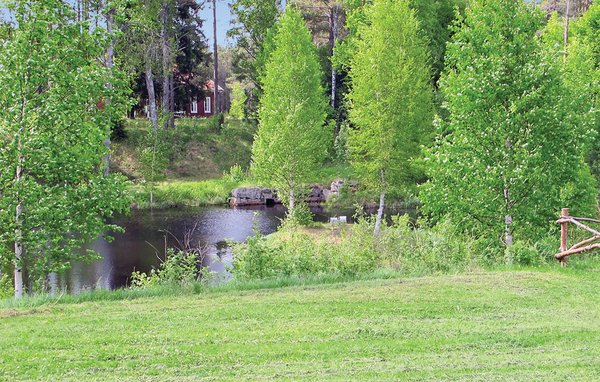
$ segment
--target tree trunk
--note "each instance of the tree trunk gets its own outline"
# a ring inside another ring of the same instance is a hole
[[[23,254],[22,231],[20,227],[21,225],[21,220],[23,211],[23,207],[21,203],[19,203],[16,208],[16,217],[17,227],[18,227],[15,231],[15,251],[14,276],[15,298],[19,299],[23,297],[23,272],[22,268]]]
[[[505,217],[505,243],[507,248],[513,245],[512,225],[513,223],[512,215],[508,214]]]
[[[374,236],[377,237],[379,236],[381,226],[384,212],[385,202],[385,192],[382,191],[380,195],[380,199],[378,211],[374,230]]]
[[[174,129],[175,125],[175,98],[174,77],[172,71],[169,76],[169,93],[170,101],[169,99],[170,107],[170,128]]]
[[[106,11],[107,32],[110,38],[109,45],[107,49],[107,59],[106,66],[110,73],[112,78],[112,72],[114,65],[114,49],[115,45],[114,34],[114,23],[115,9],[111,8]],[[104,143],[107,149],[107,152],[103,158],[104,174],[106,176],[108,176],[110,172],[110,162],[111,156],[110,152],[111,144],[111,132],[109,129],[108,135],[105,140]],[[110,105],[111,101],[110,97],[107,97],[105,102],[107,107]],[[108,82],[107,86],[110,90],[112,87],[112,83]],[[110,118],[111,124],[112,126],[112,118]]]
[[[218,72],[219,64],[218,56],[217,35],[217,27],[216,4],[216,0],[213,0],[213,44],[214,66],[214,114],[218,114],[220,110],[219,105],[219,98],[218,87],[219,89],[218,80],[218,76],[219,70]]]
[[[329,41],[331,53],[331,57],[333,57],[334,50],[336,42],[337,34],[337,28],[338,8],[335,4],[331,7],[329,16],[330,22],[330,30]],[[336,94],[337,90],[337,74],[334,66],[332,63],[331,72],[331,95],[330,104],[333,110],[335,107]]]
[[[290,188],[289,201],[289,209],[290,213],[293,213],[295,206],[295,197],[294,188],[292,187]]]
[[[149,63],[147,63],[145,72],[146,84],[148,94],[149,108],[149,118],[151,121],[155,133],[158,129],[158,122],[156,106],[156,96],[154,86],[154,82],[153,75],[151,67]]]
[[[571,0],[567,0],[566,3],[565,25],[564,28],[564,47],[565,55],[564,54],[565,60],[568,54],[567,51],[568,51],[569,33],[569,25]]]
[[[20,136],[18,139],[18,162],[15,176],[15,180],[17,184],[17,202],[15,218],[15,238],[14,249],[15,253],[14,266],[14,278],[15,298],[22,298],[23,294],[23,253],[22,230],[22,222],[23,208],[19,186],[19,184],[22,178],[24,157],[22,152],[23,152]]]
[[[169,7],[168,2],[164,2],[161,11],[161,29],[162,51],[163,77],[163,110],[165,117],[164,128],[167,129],[171,127],[173,109],[171,104],[172,94],[172,76],[171,53],[171,48],[169,40],[169,34],[167,28],[169,21]]]

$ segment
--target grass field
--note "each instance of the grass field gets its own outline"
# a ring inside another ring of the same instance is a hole
[[[548,271],[506,271],[464,275],[363,281],[272,289],[218,292],[112,301],[94,301],[77,304],[47,304],[34,308],[0,308],[0,380],[145,381],[397,381],[437,380],[460,381],[595,381],[600,377],[600,273],[568,269]]]

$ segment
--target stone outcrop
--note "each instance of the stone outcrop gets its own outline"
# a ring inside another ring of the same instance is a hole
[[[281,201],[276,192],[270,189],[257,187],[246,187],[234,189],[229,200],[231,206],[243,206],[272,205],[281,204]],[[339,196],[343,187],[347,187],[352,192],[356,191],[357,187],[357,182],[345,182],[340,179],[332,182],[329,188],[316,184],[311,185],[309,194],[305,197],[305,202],[311,205],[318,205],[326,202],[332,196]]]
[[[329,197],[331,193],[330,189],[328,189],[322,186],[317,184],[310,185],[311,190],[304,201],[310,205],[325,203]]]
[[[229,201],[231,206],[243,206],[266,205],[270,205],[281,204],[281,201],[275,192],[270,189],[254,187],[235,188],[232,192],[232,195]]]

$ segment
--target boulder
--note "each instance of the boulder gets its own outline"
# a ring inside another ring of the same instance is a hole
[[[305,200],[309,205],[320,204],[326,202],[327,198],[329,197],[330,191],[322,186],[317,184],[314,184],[310,186],[311,191],[307,196]]]
[[[273,190],[264,188],[254,187],[245,187],[241,188],[237,188],[232,191],[229,201],[231,206],[244,206],[267,205],[281,204],[281,201]]]
[[[341,179],[337,179],[332,182],[330,186],[330,192],[332,196],[339,196],[341,191],[343,187],[345,182]]]

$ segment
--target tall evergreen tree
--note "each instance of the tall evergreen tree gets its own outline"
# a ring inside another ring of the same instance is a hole
[[[252,169],[258,180],[277,189],[292,214],[296,206],[296,201],[305,184],[324,159],[331,139],[330,132],[324,126],[327,102],[321,82],[322,76],[315,48],[310,34],[299,12],[289,6],[277,25],[277,34],[274,40],[275,48],[267,64],[262,86],[264,90],[259,109],[259,127],[253,147],[253,160]]]
[[[386,194],[402,185],[415,172],[410,160],[420,155],[420,146],[430,135],[432,128],[432,91],[429,74],[427,48],[425,41],[418,33],[419,27],[416,17],[407,0],[376,0],[365,11],[367,22],[359,29],[355,52],[351,60],[349,75],[352,83],[349,99],[351,104],[350,119],[354,126],[349,135],[350,158],[359,179],[368,189],[378,194],[380,199],[375,230],[375,236],[379,231],[383,215]]]
[[[543,25],[543,14],[521,1],[503,0],[474,0],[467,11],[465,19],[449,45],[446,60],[447,70],[441,81],[449,119],[440,125],[438,144],[431,153],[430,182],[423,191],[422,198],[427,211],[436,216],[447,214],[464,228],[472,228],[495,237],[507,247],[511,246],[514,239],[531,239],[545,233],[561,207],[570,206],[582,213],[594,208],[594,191],[589,182],[589,171],[582,159],[585,145],[591,137],[589,128],[576,105],[584,95],[566,85],[560,71],[561,60],[547,53],[540,41],[539,32]]]

